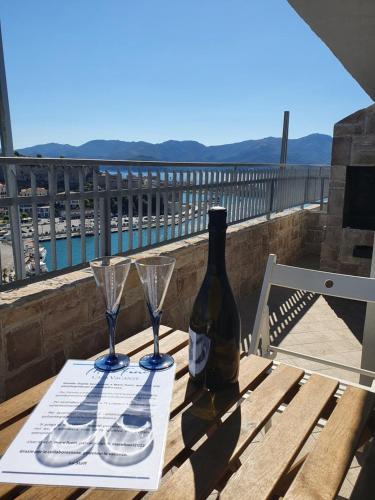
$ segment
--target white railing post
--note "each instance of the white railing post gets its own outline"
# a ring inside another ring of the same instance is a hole
[[[267,219],[269,220],[271,215],[273,211],[274,199],[274,187],[275,183],[274,179],[270,179],[267,184],[268,184],[270,190],[269,195],[269,202],[268,206]]]
[[[105,191],[104,196],[100,198],[100,232],[101,246],[100,250],[101,256],[107,256],[111,255],[111,219],[110,215],[111,211],[110,188],[109,174],[106,171]]]

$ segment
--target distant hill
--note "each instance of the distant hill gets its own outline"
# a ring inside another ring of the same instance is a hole
[[[28,156],[35,156],[39,154],[45,157],[57,157],[111,159],[134,160],[176,161],[199,162],[207,161],[220,162],[233,162],[278,163],[280,156],[281,138],[268,137],[257,140],[248,140],[237,143],[213,146],[206,146],[196,141],[179,141],[171,140],[158,144],[154,144],[142,141],[130,142],[115,140],[93,140],[79,146],[72,146],[68,144],[51,143],[29,147],[17,150],[20,154]],[[330,164],[332,139],[330,136],[316,133],[297,139],[290,139],[288,145],[288,163],[311,164]]]

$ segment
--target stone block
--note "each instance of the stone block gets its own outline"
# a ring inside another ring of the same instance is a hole
[[[326,220],[327,230],[331,230],[332,227],[336,228],[334,227],[340,228],[340,232],[342,226],[343,218],[342,214],[340,215],[333,215],[329,213],[328,212]]]
[[[137,286],[135,287],[128,288],[125,283],[125,286],[121,300],[121,308],[127,307],[132,305],[137,302],[142,298],[144,297],[144,294],[142,286],[140,281],[138,277],[137,280],[138,278]]]
[[[57,334],[62,334],[65,330],[69,329],[73,326],[81,325],[86,323],[88,319],[88,304],[79,294],[76,287],[67,293],[61,293],[54,297],[43,300],[41,305],[43,312],[42,320],[45,337]]]
[[[330,184],[330,189],[344,189],[345,187],[346,182],[344,181],[331,181]]]
[[[185,266],[177,271],[176,276],[177,292],[178,296],[188,297],[195,296],[197,292],[197,273],[195,270],[194,266]]]
[[[330,178],[329,182],[335,181],[340,182],[345,182],[346,180],[346,166],[342,165],[332,165],[331,168],[330,174]]]
[[[365,133],[371,135],[375,135],[375,110],[367,116],[366,124]]]
[[[366,134],[365,138],[360,138],[360,140],[355,140],[352,145],[351,154],[350,164],[355,165],[375,165],[375,150],[374,146],[375,142],[375,135],[370,136]]]
[[[348,228],[344,228],[342,231],[343,236],[342,237],[343,244],[351,244],[352,246],[357,245],[364,245],[366,241],[366,236],[368,232],[364,230],[358,229]]]
[[[19,326],[6,334],[6,353],[8,370],[11,371],[16,370],[28,363],[41,356],[42,349],[41,334],[41,325],[39,321],[35,321],[35,322]]]
[[[6,365],[5,346],[5,336],[3,331],[1,329],[0,332],[0,381],[1,379],[3,374],[5,373],[6,369]]]
[[[84,359],[89,357],[94,356],[104,348],[109,345],[108,338],[101,334],[92,335],[90,334],[66,346],[64,350],[68,358],[79,359]]]
[[[344,189],[331,189],[329,193],[328,206],[328,214],[331,215],[338,216],[342,217],[343,213],[344,199],[345,193]]]
[[[334,137],[332,145],[332,157],[331,161],[332,165],[340,165],[345,166],[350,164],[351,157],[351,153],[352,137],[350,136],[345,136],[343,137]]]
[[[348,275],[357,275],[358,269],[358,265],[349,263],[341,262],[339,267],[340,271],[340,273]]]
[[[364,231],[363,238],[363,244],[367,246],[372,246],[374,243],[374,231]]]
[[[338,272],[338,266],[339,264],[337,260],[333,260],[325,258],[322,255],[320,262],[320,270],[330,272]]]
[[[54,374],[57,374],[61,370],[65,363],[68,358],[66,356],[64,352],[65,351],[59,351],[53,355],[52,362],[52,369]]]
[[[24,367],[15,374],[8,375],[5,380],[5,398],[10,398],[34,386],[54,375],[54,372],[52,360],[50,356]]]
[[[85,298],[95,293],[96,293],[97,289],[95,281],[93,277],[92,276],[92,280],[89,280],[82,283],[77,287],[77,290],[80,297],[85,297]]]
[[[100,289],[96,288],[93,290],[91,290],[89,294],[82,299],[83,304],[87,303],[88,313],[88,321],[95,319],[93,318],[98,318],[102,316],[105,309],[105,301],[102,293]]]
[[[116,335],[118,340],[126,338],[133,334],[146,328],[150,323],[148,314],[146,308],[146,304],[142,296],[139,301],[121,310],[118,318]]]
[[[3,377],[1,378],[0,379],[0,402],[3,402],[6,398],[5,385]]]
[[[41,303],[37,301],[32,301],[29,303],[24,304],[17,307],[9,307],[1,311],[2,321],[2,330],[4,333],[12,330],[18,326],[33,323],[40,320],[41,316]]]
[[[163,322],[169,326],[187,331],[189,323],[189,319],[192,311],[193,303],[196,297],[188,298],[187,299],[179,298],[178,302],[170,305],[164,309],[163,316]]]
[[[70,344],[73,330],[87,324],[89,318],[88,311],[90,300],[87,301],[79,295],[77,289],[75,288],[68,293],[62,293],[59,295],[42,301],[42,307],[43,311],[42,318],[42,330],[43,352],[46,353],[63,350],[65,345]]]
[[[303,253],[307,255],[316,255],[320,257],[321,249],[321,245],[318,243],[313,243],[309,242],[311,243],[305,243],[303,250]]]
[[[323,231],[319,229],[313,229],[309,231],[307,235],[307,240],[312,242],[313,243],[321,243],[323,239]]]
[[[371,263],[370,259],[364,260],[366,259],[361,259],[361,261],[359,265],[358,266],[358,274],[359,276],[370,277]]]
[[[306,221],[309,225],[314,226],[319,226],[320,222],[320,216],[321,216],[320,212],[307,212],[306,219],[308,220]],[[295,227],[295,224],[292,224],[293,227]]]
[[[328,226],[325,232],[325,243],[332,247],[339,247],[341,243],[342,235],[342,231],[340,227],[334,227]]]
[[[137,288],[140,284],[138,273],[135,265],[132,265],[129,272],[125,285],[125,289]]]
[[[87,337],[91,335],[95,336],[98,335],[102,335],[105,337],[108,331],[107,322],[105,316],[105,311],[104,306],[100,317],[84,325],[79,326],[72,330],[71,341],[73,344],[76,340],[80,340],[84,337]]]
[[[346,125],[352,124],[356,124],[363,123],[365,118],[368,113],[372,111],[372,106],[358,110],[344,118],[335,124],[334,133],[336,133],[336,127],[343,124],[348,124]]]
[[[328,244],[323,244],[321,248],[321,259],[328,262],[335,261],[338,259],[339,252],[339,248],[333,248],[327,245]]]
[[[335,137],[349,136],[356,135],[360,135],[364,133],[364,120],[359,121],[361,122],[355,123],[339,123],[335,125],[334,129],[334,133]]]

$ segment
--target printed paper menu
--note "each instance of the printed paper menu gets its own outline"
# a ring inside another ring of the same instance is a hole
[[[110,373],[96,370],[92,361],[69,360],[0,461],[0,482],[14,483],[119,488],[143,490],[156,490],[161,476],[175,370],[171,368],[163,371],[147,371],[134,364],[121,371]]]

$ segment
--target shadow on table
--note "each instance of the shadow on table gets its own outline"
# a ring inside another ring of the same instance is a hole
[[[205,498],[215,486],[216,482],[224,476],[231,456],[236,447],[241,428],[241,406],[234,409],[228,418],[225,426],[217,427],[220,422],[220,417],[228,411],[239,398],[239,384],[234,384],[227,389],[213,393],[207,391],[189,408],[183,413],[181,425],[185,448],[189,449],[195,445],[203,435],[210,436],[189,459],[194,474],[195,498]]]
[[[360,472],[356,481],[350,498],[353,500],[371,500],[374,498],[375,484],[375,477],[374,473],[375,469],[375,438],[373,436],[370,442],[368,442],[364,445],[356,453],[356,457],[361,467]]]
[[[79,462],[92,451],[93,447],[98,443],[98,454],[102,460],[112,465],[122,466],[135,464],[145,459],[151,452],[153,448],[153,437],[150,404],[152,382],[155,372],[151,371],[144,384],[125,410],[111,427],[104,432],[97,424],[98,408],[109,372],[103,372],[100,379],[79,405],[50,432],[40,443],[35,452],[36,457],[41,464],[51,467],[64,467]]]

